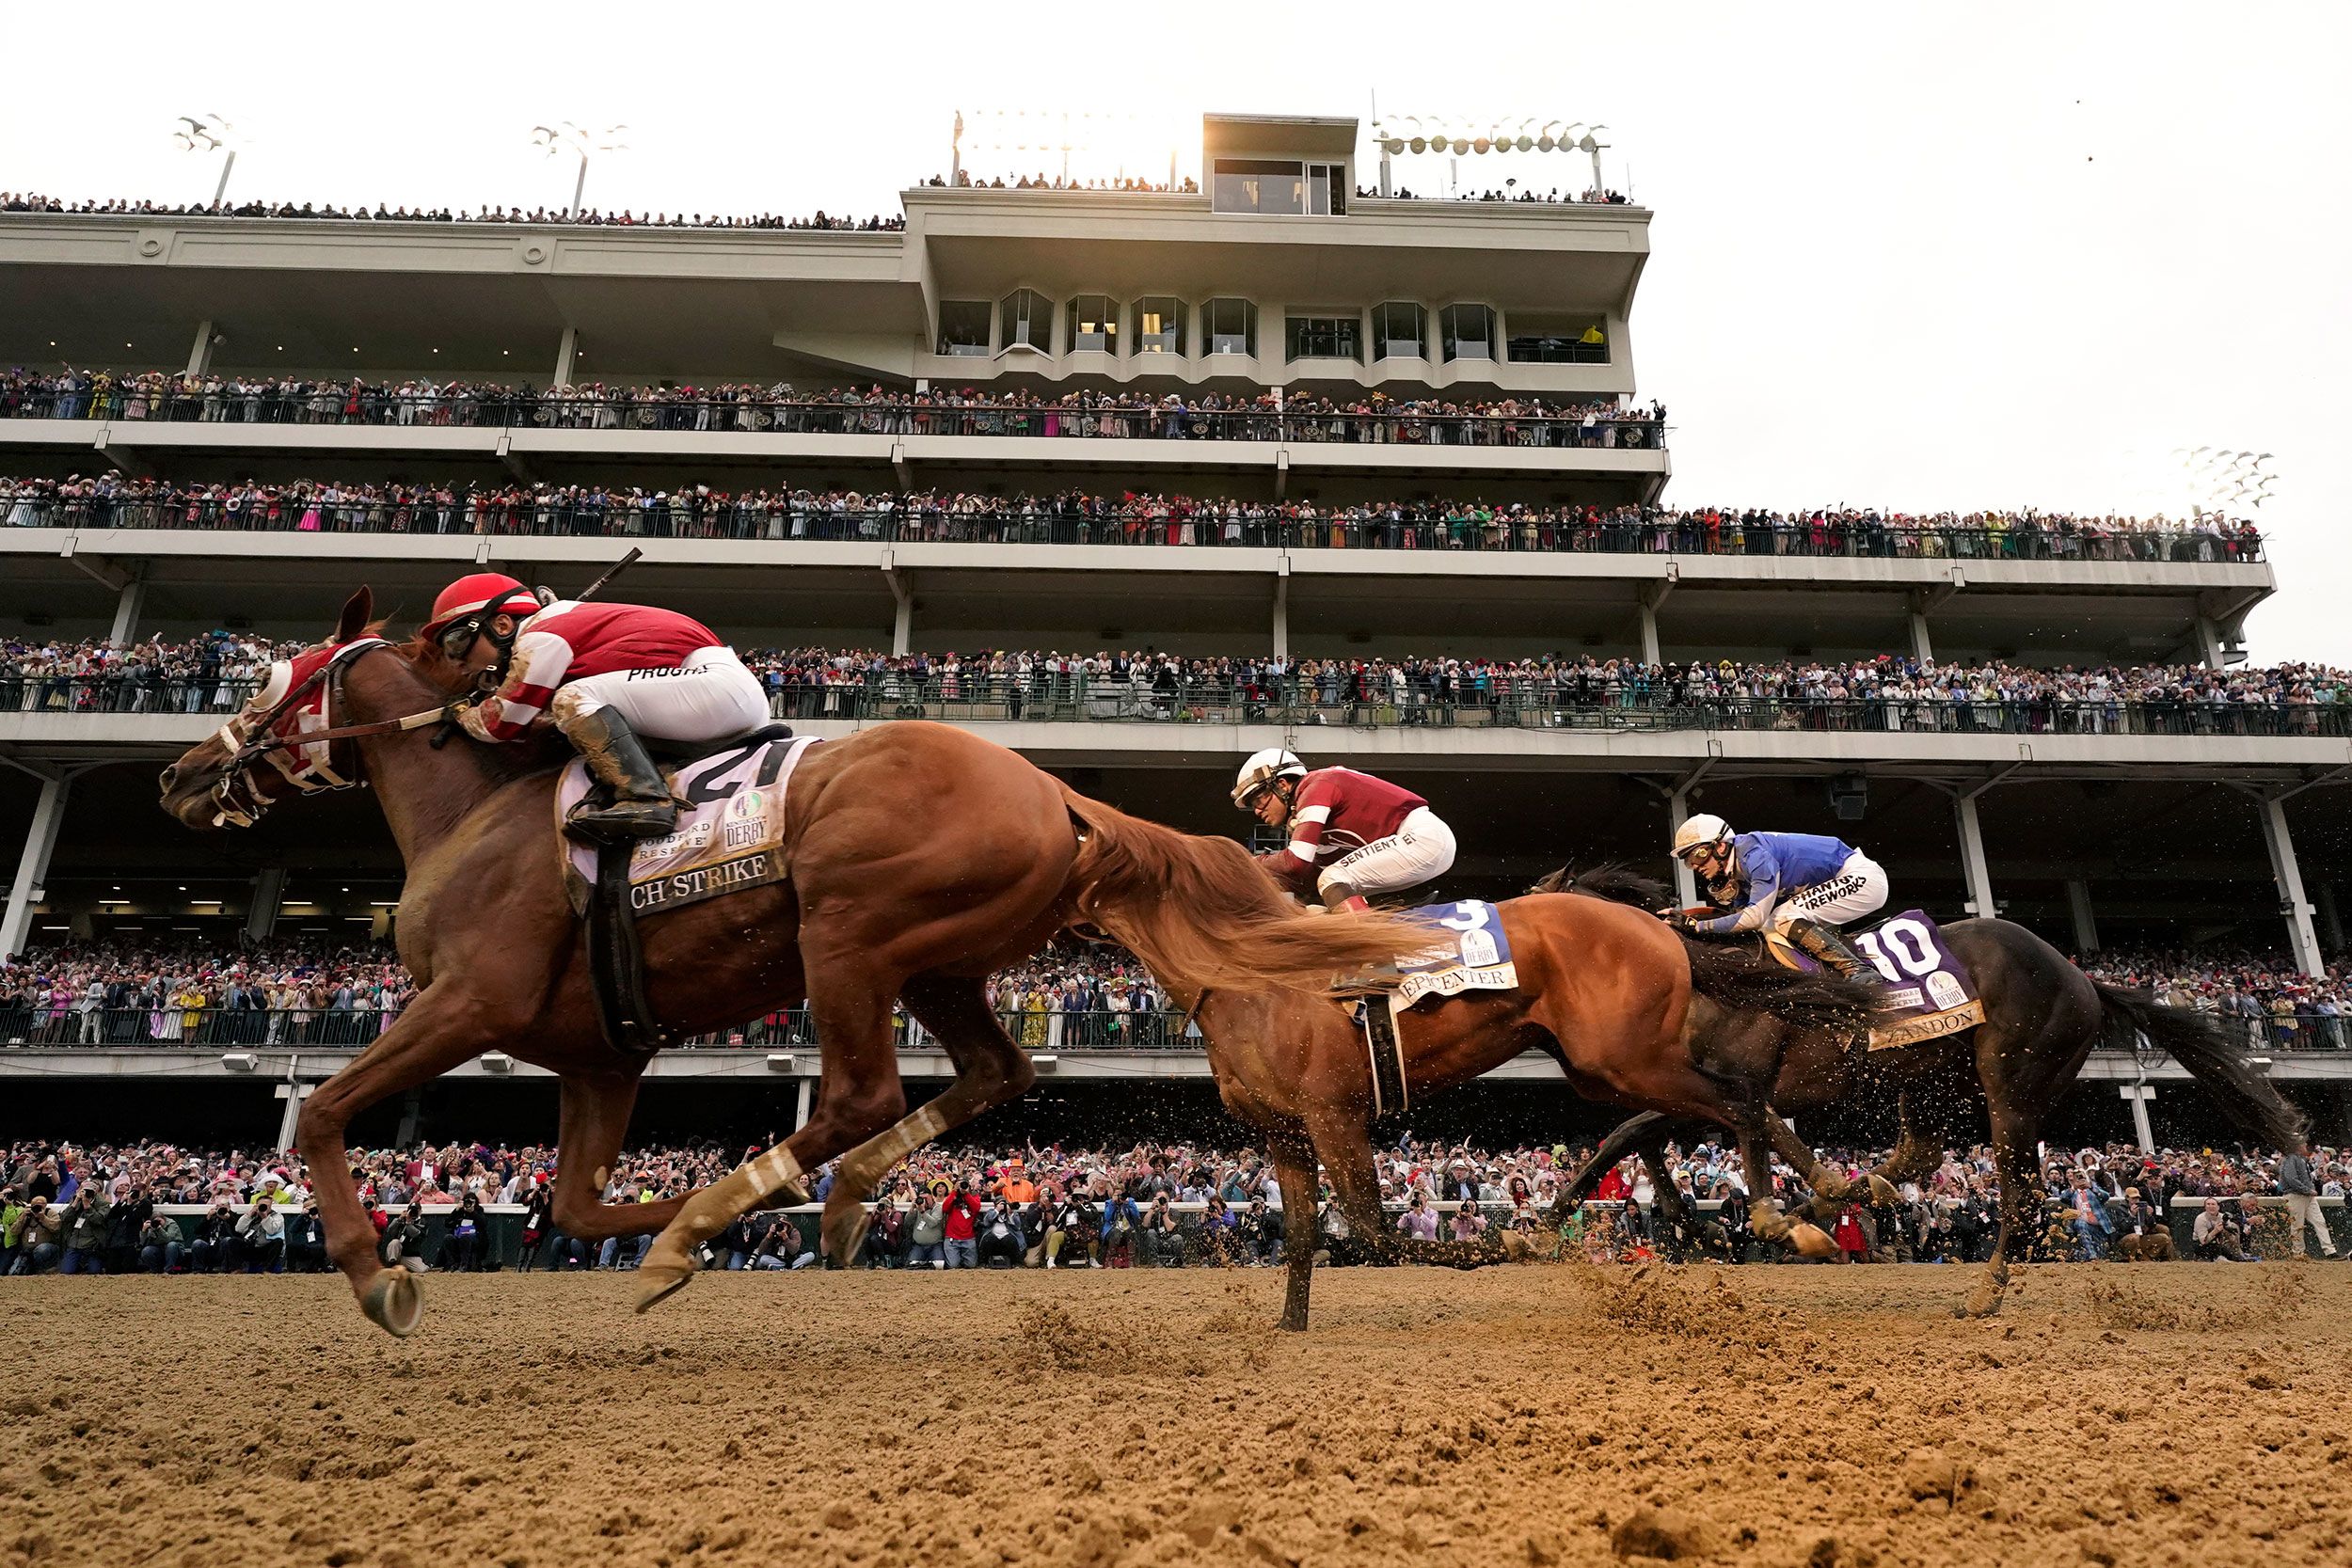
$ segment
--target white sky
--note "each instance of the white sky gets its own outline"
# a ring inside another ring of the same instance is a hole
[[[2258,515],[2272,535],[2282,592],[2252,618],[2252,656],[2352,663],[2352,619],[2338,603],[2352,575],[2342,501],[2351,492],[2352,244],[2352,8],[2341,4],[1567,5],[1460,8],[1362,0],[1345,8],[1216,4],[1101,10],[956,6],[288,6],[8,8],[0,38],[26,89],[0,95],[0,189],[187,199],[209,196],[217,166],[171,145],[173,116],[218,112],[248,134],[230,195],[337,202],[563,204],[575,169],[530,148],[534,122],[628,123],[630,148],[591,168],[590,204],[698,211],[889,212],[900,184],[944,168],[956,107],[1135,113],[1186,126],[1181,164],[1197,168],[1200,110],[1411,114],[1574,119],[1610,126],[1607,175],[1658,211],[1632,330],[1642,392],[1670,404],[1677,502],[2185,511],[2181,448],[2269,451],[2277,483]],[[1462,160],[1463,181],[1580,183],[1580,160]],[[1400,178],[1424,190],[1443,176],[1432,160],[1400,160]],[[1133,166],[1165,170],[1167,152],[1144,148]]]

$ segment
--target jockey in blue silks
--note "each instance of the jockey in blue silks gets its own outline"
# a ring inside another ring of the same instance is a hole
[[[1669,911],[1663,918],[1697,934],[1719,935],[1771,929],[1780,932],[1796,947],[1849,979],[1876,979],[1876,970],[1841,938],[1838,927],[1882,910],[1888,896],[1888,878],[1877,862],[1839,839],[1820,835],[1765,832],[1734,834],[1723,817],[1701,813],[1687,819],[1676,832],[1672,852],[1692,867],[1711,902],[1730,912],[1707,918],[1686,911]]]

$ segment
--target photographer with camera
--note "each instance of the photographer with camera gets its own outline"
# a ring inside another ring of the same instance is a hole
[[[927,1264],[935,1271],[946,1268],[944,1203],[949,1192],[949,1184],[942,1179],[932,1182],[929,1191],[917,1195],[907,1217],[906,1233],[908,1241],[907,1268],[916,1268]]]
[[[1163,1192],[1154,1195],[1141,1221],[1138,1261],[1148,1267],[1181,1268],[1184,1261],[1185,1241],[1179,1228],[1177,1216],[1170,1207],[1168,1195]]]
[[[189,1251],[189,1270],[195,1273],[225,1272],[230,1260],[238,1217],[234,1212],[230,1197],[224,1192],[216,1195],[205,1215],[197,1223],[196,1233]]]
[[[976,1268],[978,1260],[978,1225],[981,1210],[979,1178],[966,1173],[955,1192],[944,1202],[942,1212],[946,1264],[949,1270]]]
[[[479,1272],[483,1265],[487,1227],[487,1216],[477,1192],[468,1190],[448,1216],[439,1266],[445,1271],[463,1272]]]
[[[284,1222],[268,1193],[257,1196],[250,1209],[236,1226],[237,1249],[246,1274],[283,1273],[285,1260]]]
[[[13,1275],[39,1274],[56,1265],[61,1258],[64,1213],[48,1196],[37,1192],[27,1198],[18,1218],[14,1240],[14,1257],[8,1272]]]
[[[139,1272],[153,1274],[180,1273],[184,1250],[181,1230],[176,1221],[167,1214],[150,1212],[136,1239],[135,1266]]]
[[[77,1187],[63,1214],[63,1252],[57,1268],[60,1275],[105,1273],[103,1259],[111,1207],[94,1185],[86,1181]]]

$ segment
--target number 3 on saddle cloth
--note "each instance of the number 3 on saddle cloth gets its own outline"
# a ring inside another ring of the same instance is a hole
[[[788,873],[784,843],[787,793],[794,770],[818,737],[794,737],[785,726],[773,726],[664,769],[671,792],[682,801],[676,832],[664,837],[602,848],[579,843],[564,832],[568,813],[593,787],[583,761],[575,760],[564,770],[554,796],[554,824],[572,907],[588,920],[591,966],[601,1022],[609,1042],[628,1053],[647,1053],[669,1042],[646,1004],[636,919],[786,879]]]
[[[1948,949],[1934,920],[1919,911],[1912,909],[1862,931],[1846,933],[1850,944],[1869,960],[1886,983],[1867,1041],[1869,1051],[1892,1049],[1961,1033],[1982,1023],[1986,1013],[1964,963]],[[1821,970],[1820,962],[1793,946],[1780,932],[1768,932],[1767,948],[1783,966],[1810,973]]]
[[[1408,1110],[1409,1096],[1398,1020],[1415,1006],[1430,997],[1449,998],[1478,990],[1510,990],[1518,987],[1516,966],[1498,909],[1480,899],[1415,908],[1407,915],[1433,927],[1433,945],[1398,958],[1399,986],[1385,997],[1359,1004],[1358,1021],[1363,1031],[1372,1071],[1374,1118]]]

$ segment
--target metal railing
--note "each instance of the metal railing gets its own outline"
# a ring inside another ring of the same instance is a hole
[[[1306,515],[1252,501],[1229,512],[1206,507],[1136,508],[1050,499],[938,506],[923,501],[852,504],[803,492],[730,496],[680,485],[658,495],[541,497],[511,492],[416,491],[386,498],[318,485],[271,494],[103,493],[67,496],[0,486],[0,523],[12,527],[532,537],[603,537],[764,542],[936,543],[1719,556],[1821,559],[2095,561],[2203,563],[2264,560],[2261,538],[2197,526],[2111,531],[2067,523],[1963,527],[1892,524],[1872,519],[1745,524],[1704,521],[1672,514],[1596,518],[1407,502],[1335,515]]]
[[[1069,673],[1015,675],[864,673],[798,681],[784,673],[768,674],[771,714],[779,720],[1265,724],[1346,728],[1437,727],[1597,731],[1787,731],[1830,734],[1875,733],[2352,738],[2352,702],[2270,704],[2150,698],[2033,697],[2004,701],[1937,696],[1692,698],[1666,689],[1619,689],[1579,678],[1511,675],[1444,680],[1375,671],[1366,678],[1120,679]],[[242,705],[258,683],[239,677],[0,675],[0,714],[226,714]]]
[[[62,391],[0,388],[0,418],[243,425],[535,429],[842,436],[939,436],[1542,448],[1661,449],[1664,426],[1654,420],[1561,410],[1521,413],[1385,411],[1345,412],[1300,408],[1194,406],[1178,400],[1098,400],[1049,404],[962,403],[923,398],[805,399],[756,393],[704,397],[652,389],[642,395],[596,396],[541,392],[529,388],[481,388],[409,396],[380,388],[326,386],[308,389],[254,391],[116,385]]]
[[[358,1048],[370,1043],[398,1018],[398,1009],[313,1007],[284,1009],[172,1005],[131,1007],[64,1006],[19,997],[0,997],[0,1048]],[[1031,1050],[1156,1051],[1198,1048],[1198,1035],[1187,1037],[1184,1013],[1146,1007],[1133,1010],[999,1011],[1000,1021],[1016,1042]],[[743,1026],[691,1037],[680,1044],[691,1048],[758,1049],[814,1047],[818,1041],[806,1006],[768,1014]],[[903,1050],[935,1049],[931,1037],[901,1012],[893,1016],[896,1041]],[[38,953],[24,961],[37,972]]]

